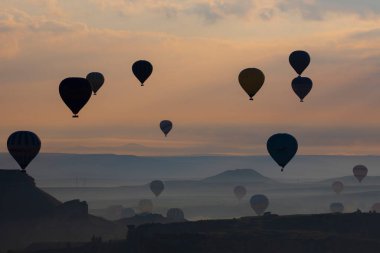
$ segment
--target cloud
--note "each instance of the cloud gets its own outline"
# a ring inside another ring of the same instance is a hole
[[[380,12],[380,5],[378,1],[368,0],[356,1],[358,0],[333,0],[335,1],[327,0],[283,0],[278,3],[277,6],[281,11],[288,13],[294,11],[298,11],[304,19],[311,20],[323,20],[330,14],[353,14],[358,16],[362,18],[369,18],[375,16],[379,16]]]

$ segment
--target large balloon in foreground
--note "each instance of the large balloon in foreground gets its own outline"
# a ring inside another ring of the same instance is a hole
[[[151,190],[155,195],[157,197],[163,192],[164,188],[164,183],[162,181],[158,180],[155,180],[150,183],[150,188]]]
[[[59,90],[60,95],[62,99],[72,112],[74,118],[77,118],[79,112],[89,100],[91,96],[92,92],[91,84],[88,80],[84,78],[75,77],[71,77],[65,79],[60,83]]]
[[[238,78],[241,86],[248,95],[250,98],[250,100],[253,100],[253,96],[258,92],[264,83],[265,79],[264,73],[260,70],[256,68],[248,68],[241,71]]]
[[[184,219],[184,213],[182,209],[178,208],[170,208],[167,212],[167,218],[168,218],[173,221],[184,221],[185,217]]]
[[[289,59],[290,64],[293,68],[298,74],[299,75],[301,75],[305,69],[309,66],[310,62],[310,56],[307,52],[299,50],[297,51],[295,51],[290,54]]]
[[[298,145],[297,141],[292,135],[285,133],[280,133],[272,136],[268,139],[267,144],[267,149],[270,155],[278,165],[282,167],[281,172],[284,168],[288,163],[295,155],[298,149]]]
[[[145,60],[138,60],[140,61],[136,61],[132,66],[132,70],[137,79],[140,81],[142,87],[144,84],[144,83],[149,77],[152,73],[153,69],[153,67],[151,63]]]
[[[140,200],[138,204],[138,208],[141,213],[151,213],[153,210],[153,204],[151,200],[147,199],[144,199]]]
[[[332,188],[335,193],[339,194],[343,191],[344,187],[343,183],[339,181],[336,181],[332,183]]]
[[[7,144],[8,150],[11,155],[16,161],[22,169],[24,171],[31,161],[36,157],[40,150],[41,146],[41,142],[39,138],[35,133],[28,131],[18,131],[11,134],[7,140]]]
[[[269,205],[269,201],[267,197],[264,195],[258,194],[260,195],[255,195],[251,197],[250,202],[251,207],[255,212],[258,215],[262,215],[265,211]]]
[[[341,203],[331,203],[330,206],[330,211],[333,213],[343,213],[344,209],[344,205]]]
[[[234,194],[239,201],[246,195],[247,191],[245,187],[243,186],[238,186],[234,187],[234,191],[233,189]]]
[[[90,72],[86,77],[86,78],[90,83],[92,90],[94,94],[95,96],[97,92],[101,87],[104,83],[105,80],[103,74],[102,74],[98,72]]]
[[[308,95],[312,88],[313,84],[311,79],[307,77],[300,77],[300,76],[292,80],[292,88],[293,90],[300,99],[301,102],[303,102],[303,99]]]
[[[358,165],[353,168],[353,173],[355,177],[356,177],[359,182],[360,182],[367,176],[368,170],[364,165]]]
[[[169,120],[164,120],[160,122],[160,127],[161,131],[165,134],[165,138],[167,135],[171,130],[173,126],[172,122]]]

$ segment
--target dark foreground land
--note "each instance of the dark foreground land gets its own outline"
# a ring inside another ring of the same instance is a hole
[[[194,252],[221,253],[259,252],[264,253],[284,253],[288,252],[297,253],[327,253],[331,252],[360,253],[380,252],[380,214],[370,213],[354,213],[350,214],[329,214],[281,216],[269,215],[262,217],[249,217],[227,220],[212,220],[165,224],[147,224],[129,230],[127,240],[113,241],[101,241],[95,238],[92,242],[74,245],[66,244],[55,245],[50,244],[34,246],[23,252],[64,253],[81,253],[106,252],[119,253],[123,252],[132,253],[180,253]]]

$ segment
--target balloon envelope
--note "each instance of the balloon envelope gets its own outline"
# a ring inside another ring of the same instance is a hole
[[[355,177],[356,177],[359,182],[360,182],[367,176],[368,170],[364,165],[358,165],[353,168],[353,173]]]
[[[239,201],[246,195],[247,191],[245,187],[243,186],[238,186],[234,187],[234,191],[233,189],[234,194]]]
[[[157,197],[163,192],[164,188],[164,183],[162,181],[158,180],[155,180],[150,183],[150,188],[151,190],[155,195]]]
[[[169,120],[164,120],[160,122],[160,127],[161,131],[165,134],[166,137],[167,135],[171,130],[173,126],[172,122]]]
[[[300,99],[302,103],[303,101],[303,99],[308,95],[312,88],[313,84],[311,79],[307,77],[300,77],[300,76],[292,80],[292,88],[293,90]]]
[[[292,52],[289,57],[289,60],[290,64],[293,68],[298,74],[299,75],[301,75],[305,69],[309,66],[310,62],[310,56],[307,52],[299,50]]]
[[[344,205],[341,203],[331,203],[330,206],[330,211],[333,213],[343,213],[344,211]]]
[[[298,145],[297,141],[292,135],[285,133],[280,133],[272,136],[268,139],[267,144],[267,149],[270,155],[278,165],[284,168],[288,163],[295,155],[298,149]]]
[[[102,74],[98,72],[90,72],[86,77],[86,78],[90,83],[92,90],[94,94],[95,96],[96,94],[96,93],[101,87],[104,83],[105,80],[103,74]]]
[[[260,70],[256,68],[248,68],[241,71],[238,78],[240,84],[243,89],[248,95],[250,98],[250,100],[253,100],[253,96],[258,92],[264,83],[265,79],[264,73]]]
[[[19,131],[12,133],[9,137],[7,141],[7,146],[8,150],[11,155],[16,161],[23,171],[29,164],[38,154],[40,150],[41,146],[41,142],[39,138],[35,133],[28,131]]]
[[[258,215],[262,215],[265,211],[269,205],[269,201],[267,197],[264,195],[258,194],[260,195],[255,195],[251,197],[250,202],[251,207],[255,212]]]
[[[138,60],[140,61],[136,61],[132,66],[132,70],[135,76],[140,82],[143,87],[144,83],[149,77],[152,73],[153,69],[153,67],[151,63],[145,60]]]
[[[343,183],[339,181],[336,181],[332,183],[332,188],[335,193],[339,194],[343,191],[344,187]]]
[[[151,213],[153,210],[153,204],[151,200],[147,199],[143,199],[139,201],[138,208],[141,213]]]
[[[67,105],[74,115],[72,117],[77,117],[79,112],[90,99],[92,93],[92,89],[90,83],[87,79],[83,78],[74,77],[70,77],[65,79],[60,83],[59,90],[60,95],[65,104]]]
[[[167,218],[171,219],[173,221],[184,221],[185,217],[184,219],[184,213],[182,209],[178,208],[170,208],[167,212]]]

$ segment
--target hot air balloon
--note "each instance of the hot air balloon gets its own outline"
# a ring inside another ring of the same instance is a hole
[[[140,61],[136,61],[132,66],[132,70],[137,79],[140,81],[142,87],[143,85],[144,87],[144,83],[149,77],[152,73],[153,69],[153,67],[151,63],[145,60],[138,60]]]
[[[258,92],[264,83],[265,79],[264,73],[260,70],[256,68],[248,68],[241,71],[238,78],[241,86],[248,95],[250,98],[250,100],[253,100],[253,96]]]
[[[303,100],[308,94],[311,91],[312,87],[313,84],[311,79],[307,77],[301,77],[299,76],[292,81],[292,88],[293,90],[300,99],[301,102],[303,102]]]
[[[41,146],[41,142],[39,138],[35,133],[28,131],[18,131],[11,134],[7,140],[7,144],[8,150],[11,155],[16,161],[24,172],[26,168],[29,164],[38,154],[40,150]]]
[[[353,173],[355,177],[356,177],[359,182],[360,182],[367,176],[368,170],[364,165],[358,165],[353,168]]]
[[[166,217],[173,221],[183,221],[185,220],[184,215],[184,213],[182,209],[178,208],[170,208],[167,212],[167,213]]]
[[[151,190],[155,195],[157,197],[163,192],[164,188],[164,183],[162,181],[158,180],[155,180],[150,183],[150,188]]]
[[[310,56],[307,52],[298,50],[299,51],[295,51],[290,54],[289,59],[290,64],[293,68],[298,74],[299,75],[301,75],[305,69],[309,66],[310,62]]]
[[[153,209],[153,204],[151,200],[147,199],[143,199],[139,201],[138,208],[141,213],[152,213]]]
[[[343,183],[339,181],[336,181],[332,183],[332,188],[335,193],[339,194],[343,191],[344,187]]]
[[[247,191],[245,187],[243,186],[238,186],[234,187],[234,191],[233,189],[234,194],[239,201],[246,195]]]
[[[99,90],[104,83],[105,80],[103,74],[102,74],[98,72],[90,72],[86,77],[87,80],[89,81],[94,95],[96,95],[97,91]]]
[[[378,203],[373,204],[372,208],[371,209],[373,212],[380,213],[380,202]]]
[[[270,155],[279,166],[283,168],[281,170],[282,172],[284,168],[288,163],[295,155],[298,149],[298,145],[297,141],[292,135],[285,133],[280,133],[272,136],[268,139],[267,144],[267,149]]]
[[[65,104],[69,107],[73,114],[73,118],[77,118],[79,112],[89,100],[91,96],[92,92],[91,84],[87,79],[83,78],[74,77],[70,77],[65,79],[60,83],[59,90],[60,95]]]
[[[330,206],[330,211],[333,213],[343,213],[344,209],[344,205],[341,203],[331,203]]]
[[[164,120],[160,122],[160,127],[161,131],[165,134],[165,138],[167,135],[171,130],[173,125],[171,121],[169,120]]]
[[[267,197],[264,195],[258,194],[260,195],[255,195],[251,197],[250,202],[251,207],[255,212],[259,216],[263,214],[269,205],[269,201]]]

